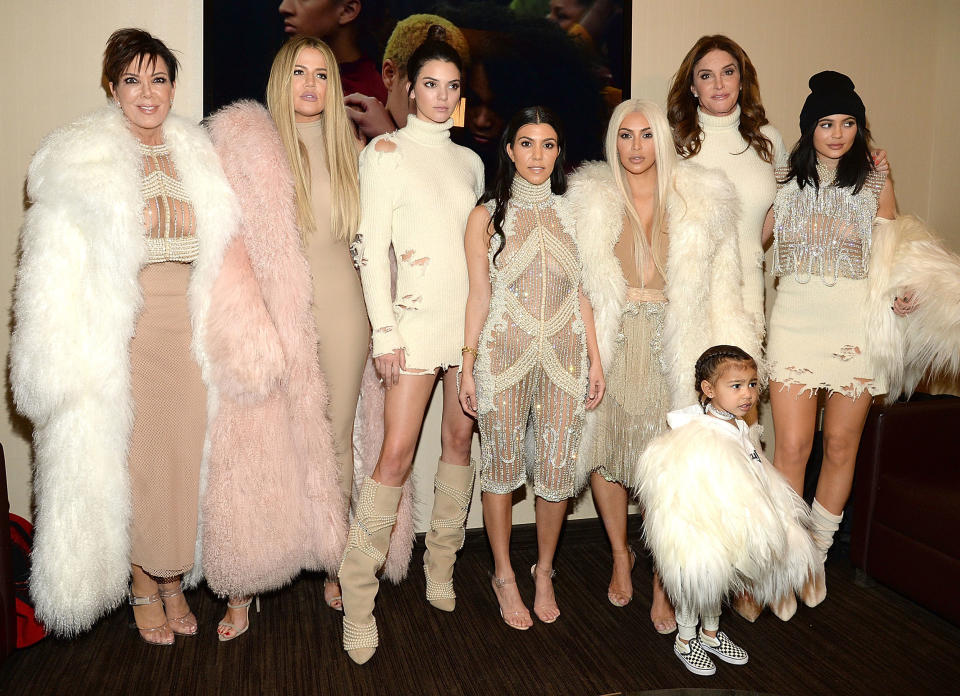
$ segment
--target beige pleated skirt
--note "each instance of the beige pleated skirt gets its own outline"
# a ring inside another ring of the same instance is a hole
[[[132,390],[135,417],[128,461],[132,496],[131,561],[155,577],[173,577],[193,566],[197,529],[199,476],[206,425],[206,390],[190,348],[192,333],[187,298],[191,266],[183,263],[166,262],[146,265],[139,275],[144,302],[131,343]]]
[[[638,483],[635,474],[638,460],[650,441],[667,428],[666,417],[670,402],[663,366],[662,349],[666,299],[661,290],[628,288],[627,302],[624,308],[613,363],[607,370],[605,395],[597,409],[597,424],[590,461],[597,464],[596,471],[609,481],[634,489]]]

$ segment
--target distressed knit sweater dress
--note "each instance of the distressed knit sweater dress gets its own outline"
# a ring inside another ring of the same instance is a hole
[[[357,245],[364,295],[373,333],[373,357],[384,355],[402,347],[405,352],[405,374],[422,374],[460,364],[468,281],[463,240],[467,218],[484,189],[483,166],[477,154],[450,141],[451,120],[437,124],[412,115],[403,129],[374,139],[360,154],[361,221]],[[389,251],[392,244],[397,262],[396,295],[391,297]],[[380,152],[375,149],[380,140],[395,144],[393,152]]]

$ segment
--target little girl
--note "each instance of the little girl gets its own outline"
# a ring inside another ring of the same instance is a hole
[[[739,347],[718,344],[701,354],[695,366],[695,384],[700,403],[667,414],[670,431],[656,438],[640,459],[638,477],[641,502],[645,510],[645,535],[666,592],[676,608],[678,632],[673,651],[691,673],[712,676],[717,669],[707,652],[730,664],[746,664],[748,654],[719,630],[720,603],[727,597],[749,590],[761,605],[803,585],[809,574],[821,564],[809,532],[810,509],[762,454],[758,442],[759,428],[750,429],[743,419],[758,400],[757,362]],[[697,636],[698,617],[702,626]]]

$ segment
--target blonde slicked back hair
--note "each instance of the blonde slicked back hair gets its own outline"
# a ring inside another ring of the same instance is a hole
[[[670,128],[664,111],[654,102],[632,98],[618,105],[611,116],[605,136],[605,157],[612,171],[634,239],[635,262],[638,274],[642,279],[648,253],[652,253],[653,261],[660,274],[666,278],[667,234],[665,221],[666,213],[666,192],[672,184],[673,168],[677,157]],[[642,114],[649,124],[652,132],[656,159],[657,185],[649,244],[641,220],[635,209],[627,180],[627,173],[621,163],[617,145],[619,130],[626,116],[635,112]]]
[[[430,27],[437,25],[443,27],[446,32],[445,39],[460,56],[465,68],[470,65],[470,54],[467,40],[459,28],[445,18],[432,14],[413,14],[398,22],[388,40],[384,51],[383,60],[390,59],[402,77],[406,77],[406,67],[410,57],[417,48],[426,40]]]
[[[352,241],[356,235],[359,217],[358,148],[352,125],[345,111],[343,90],[337,62],[330,48],[321,40],[307,36],[294,36],[283,45],[273,61],[267,87],[267,106],[277,128],[294,176],[297,219],[301,235],[305,237],[317,229],[310,197],[310,171],[308,154],[297,133],[292,91],[293,70],[300,52],[305,48],[315,48],[323,54],[327,67],[327,86],[323,113],[321,117],[326,159],[331,181],[331,230],[336,239]]]

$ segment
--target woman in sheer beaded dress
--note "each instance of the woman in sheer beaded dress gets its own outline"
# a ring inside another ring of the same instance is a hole
[[[667,428],[666,413],[694,401],[692,366],[705,348],[718,343],[741,344],[752,355],[760,355],[760,343],[741,299],[740,264],[735,235],[740,208],[734,186],[721,171],[677,159],[665,114],[655,103],[630,99],[616,108],[606,129],[606,161],[585,164],[573,174],[567,196],[575,217],[577,240],[584,259],[583,283],[595,314],[599,347],[607,378],[607,395],[600,407],[588,416],[578,470],[580,486],[589,481],[612,548],[613,569],[607,597],[614,606],[624,606],[633,598],[631,575],[634,557],[627,540],[628,490],[638,487],[636,464],[649,442]],[[651,618],[659,633],[675,631],[673,611],[656,574]]]
[[[379,583],[376,572],[384,564],[404,482],[409,474],[428,402],[439,375],[443,385],[443,410],[441,428],[441,456],[434,481],[435,494],[424,558],[427,602],[443,612],[456,609],[453,576],[456,554],[462,546],[467,513],[475,474],[469,458],[473,425],[457,401],[456,369],[462,359],[459,344],[468,287],[462,240],[467,217],[483,190],[483,166],[476,154],[451,142],[452,114],[460,100],[462,59],[445,38],[445,29],[435,24],[407,62],[408,92],[417,107],[401,130],[376,137],[360,154],[361,238],[357,247],[363,290],[373,333],[373,359],[385,388],[383,442],[376,468],[362,482],[339,573],[343,606],[343,645],[351,659],[362,665],[372,657],[380,642],[373,610]],[[396,293],[392,297],[389,252],[392,246],[397,262]]]
[[[113,103],[48,137],[31,163],[27,190],[32,203],[24,223],[14,309],[16,324],[11,347],[11,381],[18,409],[35,423],[37,529],[32,562],[31,590],[39,617],[52,632],[69,635],[82,631],[124,599],[130,575],[129,598],[141,637],[150,644],[171,645],[175,636],[195,635],[198,624],[181,591],[181,576],[193,569],[198,527],[198,502],[207,418],[215,411],[215,393],[208,399],[210,360],[205,328],[214,280],[237,219],[236,202],[204,130],[171,113],[179,62],[163,42],[140,29],[120,29],[109,38],[102,67]]]
[[[812,507],[813,536],[825,560],[851,489],[860,436],[874,395],[885,393],[887,386],[867,356],[867,336],[863,321],[873,228],[880,219],[893,219],[897,209],[891,180],[873,163],[864,105],[848,76],[827,70],[809,78],[810,93],[800,114],[801,137],[790,155],[789,167],[778,169],[779,190],[764,228],[764,240],[774,235],[773,273],[778,279],[777,294],[771,314],[767,350],[770,378],[770,396],[776,432],[774,463],[798,492],[802,492],[805,468],[812,447],[820,392],[825,394],[823,462]],[[809,606],[817,606],[826,596],[825,578],[821,573],[809,581],[799,596]],[[791,595],[772,608],[780,618],[788,619],[796,609],[796,599]],[[916,307],[909,293],[895,299],[893,310],[899,314],[909,313]]]
[[[498,171],[490,197],[470,215],[465,238],[470,284],[465,323],[465,345],[459,398],[464,410],[478,419],[481,439],[481,478],[484,520],[496,564],[491,581],[505,624],[526,631],[533,622],[518,590],[509,552],[513,492],[526,482],[528,468],[533,471],[538,547],[537,562],[529,569],[537,587],[533,610],[542,623],[553,623],[560,615],[553,589],[553,560],[568,500],[575,495],[575,473],[585,412],[601,403],[604,385],[590,305],[580,287],[581,262],[566,201],[559,196],[565,191],[562,130],[556,116],[543,107],[527,107],[514,116],[501,137]],[[528,436],[532,436],[533,453],[527,451]]]

